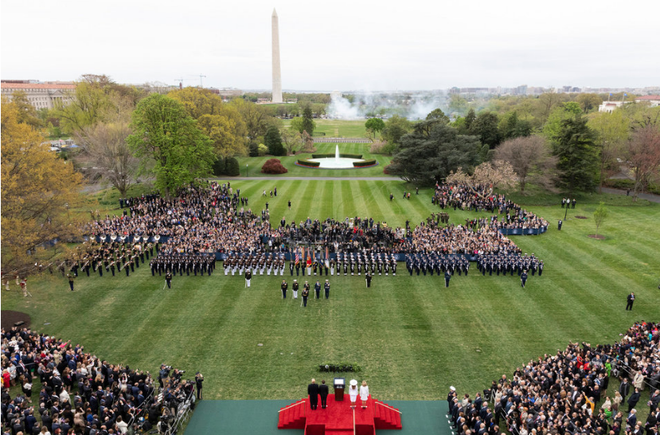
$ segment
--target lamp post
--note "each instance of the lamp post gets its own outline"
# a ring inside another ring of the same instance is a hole
[[[246,164],[246,177],[249,177],[249,168],[248,166],[250,165]]]

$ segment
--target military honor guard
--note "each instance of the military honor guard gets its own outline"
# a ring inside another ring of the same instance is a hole
[[[520,276],[521,278],[521,287],[524,288],[525,288],[526,282],[528,277],[527,272],[525,269],[521,274]]]
[[[287,284],[286,280],[282,280],[281,286],[282,296],[283,299],[286,299],[286,295],[288,287],[288,282]]]
[[[302,293],[302,301],[305,308],[307,305],[307,301],[309,296],[310,288],[309,284],[306,282],[304,285]]]
[[[172,273],[169,271],[168,271],[165,276],[166,284],[168,288],[171,288],[172,277],[173,277]]]
[[[316,299],[320,299],[320,295],[321,285],[319,281],[317,280],[314,287]]]
[[[298,297],[299,283],[294,279],[292,286],[293,295],[293,299],[297,299]]]
[[[250,288],[252,275],[252,271],[249,269],[248,268],[245,272],[244,277],[245,275],[245,286],[246,288]]]
[[[330,285],[329,280],[326,280],[324,285],[325,297],[327,299],[329,299],[330,291]]]

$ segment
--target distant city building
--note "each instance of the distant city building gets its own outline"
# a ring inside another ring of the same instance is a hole
[[[622,106],[631,102],[632,101],[605,101],[600,105],[599,106],[599,112],[606,112],[610,113],[614,111],[616,109]]]
[[[238,89],[226,88],[221,89],[213,88],[206,88],[209,90],[213,93],[220,96],[224,99],[229,99],[242,96],[243,95],[243,91]]]
[[[660,95],[650,95],[646,96],[636,97],[635,100],[637,102],[646,102],[650,103],[651,107],[656,107],[660,106]]]
[[[11,101],[15,92],[24,92],[29,103],[37,109],[52,109],[56,104],[60,104],[66,105],[72,99],[76,86],[73,82],[41,82],[33,80],[1,80],[1,94],[6,97]]]

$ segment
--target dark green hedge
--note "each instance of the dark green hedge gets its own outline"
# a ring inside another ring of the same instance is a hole
[[[313,162],[306,159],[301,159],[297,160],[297,163],[302,166],[313,167],[318,167],[320,166],[320,162]]]
[[[353,166],[355,167],[359,167],[372,166],[376,164],[377,163],[375,159],[371,159],[369,160],[360,161],[356,162],[353,162]]]
[[[312,158],[331,158],[335,157],[335,154],[323,153],[319,154],[312,154]],[[348,158],[361,159],[363,155],[357,154],[346,154],[340,153],[340,157],[343,158]]]
[[[361,372],[361,367],[357,364],[353,363],[341,362],[337,362],[335,363],[325,363],[319,365],[319,372],[332,372],[334,373],[339,372]]]

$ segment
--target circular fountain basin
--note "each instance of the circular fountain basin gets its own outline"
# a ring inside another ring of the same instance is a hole
[[[330,158],[325,158],[309,159],[309,161],[320,163],[320,168],[336,169],[354,169],[353,162],[358,162],[363,161],[362,159],[346,158],[342,158],[332,157]]]

